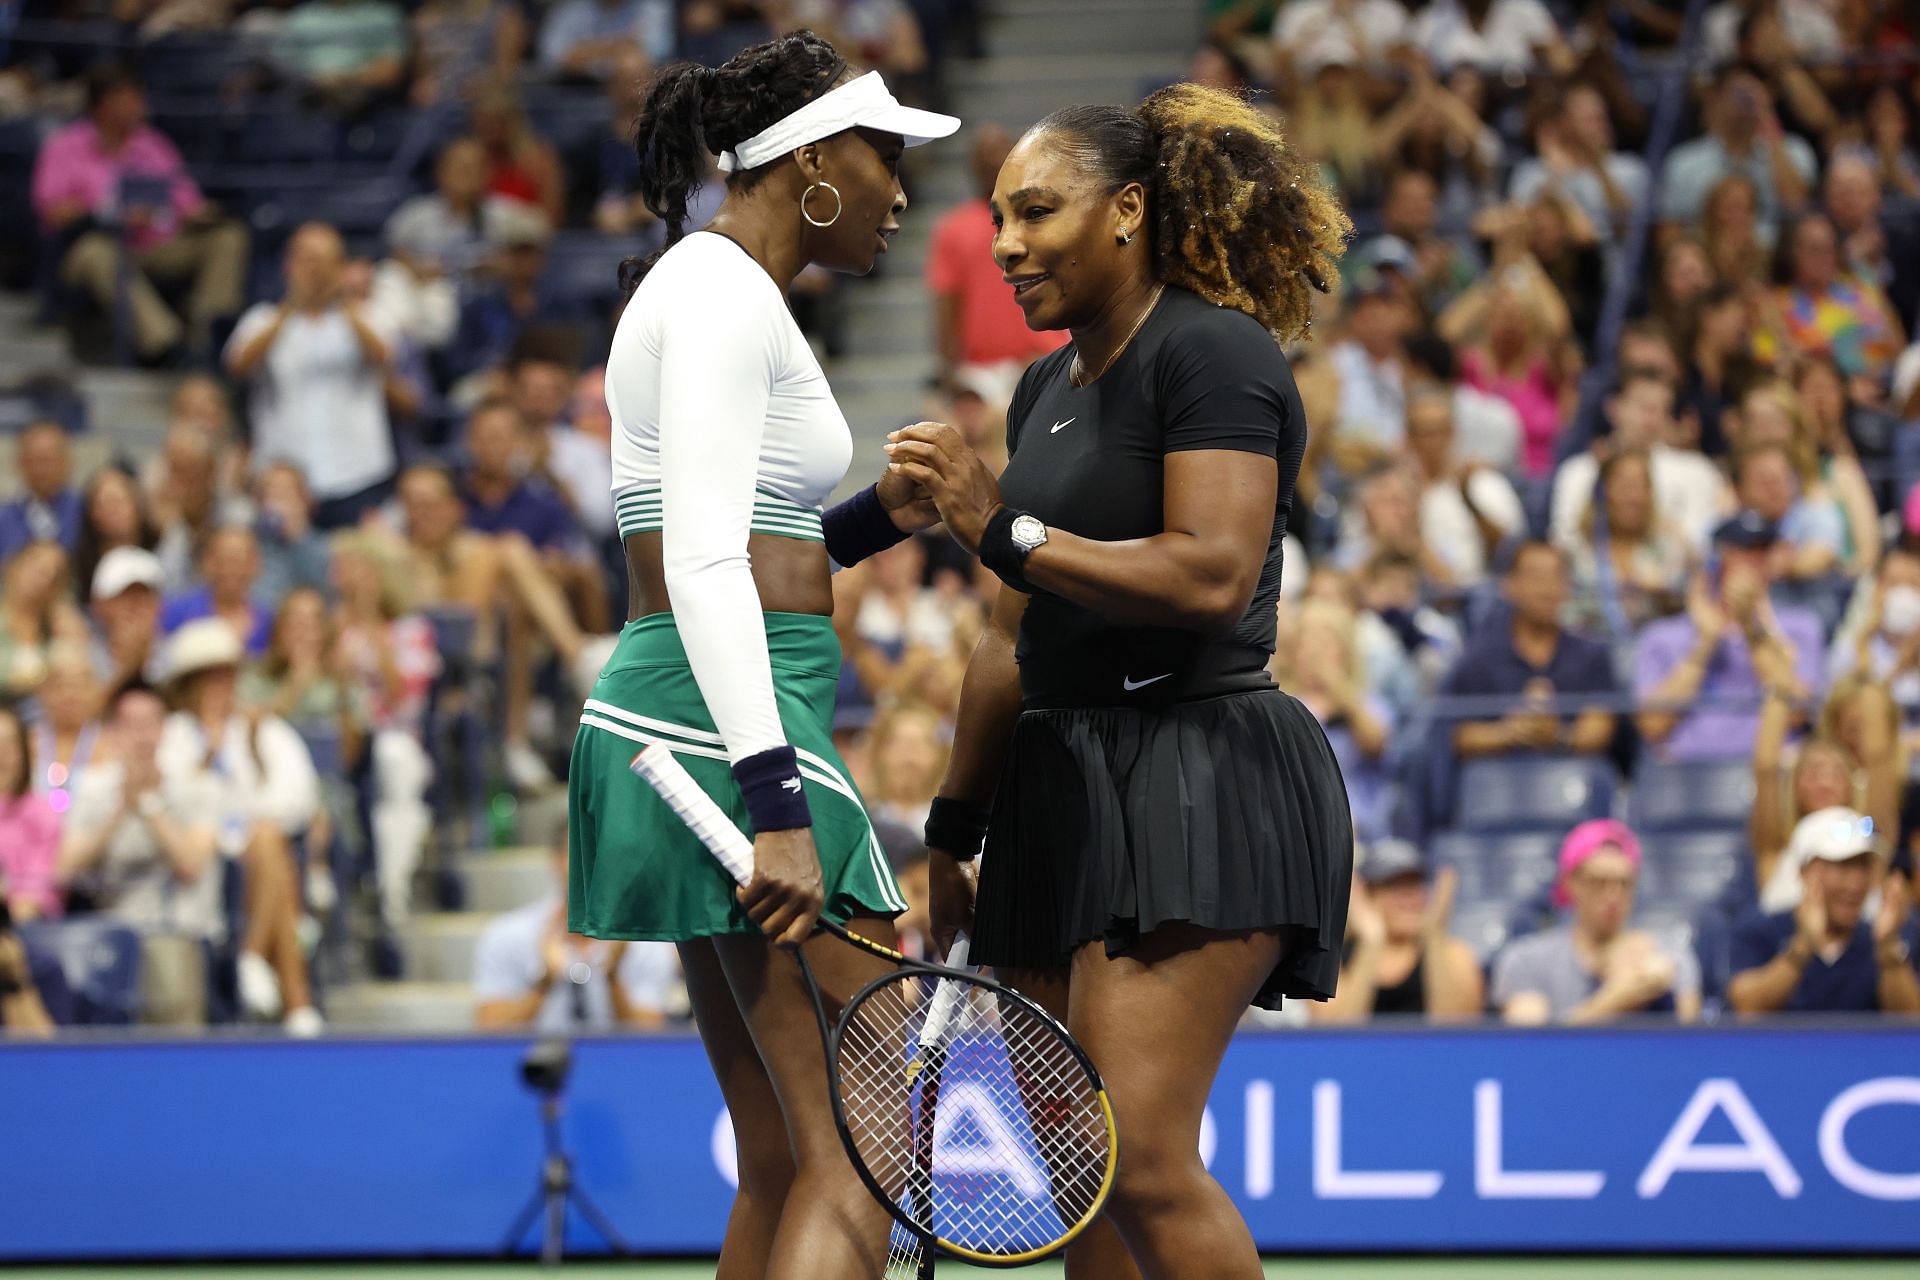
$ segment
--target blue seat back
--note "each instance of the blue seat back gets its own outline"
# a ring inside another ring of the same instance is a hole
[[[1663,832],[1733,830],[1744,832],[1756,797],[1752,765],[1744,760],[1662,763],[1648,759],[1635,777],[1631,804],[1632,824],[1641,835]]]
[[[1613,768],[1606,760],[1583,757],[1494,757],[1471,760],[1461,767],[1455,825],[1462,831],[1485,833],[1512,832],[1549,832],[1561,834],[1581,821],[1610,814],[1614,788]]]
[[[139,935],[132,928],[107,920],[77,919],[64,921],[32,922],[18,926],[18,932],[28,949],[53,958],[58,964],[74,999],[74,1021],[81,1025],[126,1025],[139,1021],[141,985],[141,945]]]

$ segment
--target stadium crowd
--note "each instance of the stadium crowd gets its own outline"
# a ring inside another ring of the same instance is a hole
[[[1384,1014],[1539,1023],[1920,1009],[1909,877],[1920,823],[1920,329],[1920,14],[1891,0],[1425,0],[1210,0],[1187,78],[1258,95],[1343,193],[1358,232],[1295,370],[1312,429],[1291,526],[1274,674],[1324,725],[1346,775],[1362,853],[1340,998],[1278,1020],[1352,1022]],[[940,103],[953,60],[979,55],[982,12],[958,0],[298,0],[33,3],[0,39],[0,121],[29,199],[18,275],[95,359],[116,355],[179,377],[160,449],[76,474],[70,415],[36,418],[16,435],[19,493],[0,516],[0,886],[16,929],[0,928],[0,1025],[281,1019],[295,1035],[321,1029],[326,973],[403,972],[396,942],[414,912],[442,905],[502,810],[559,785],[576,710],[626,606],[612,504],[602,366],[619,305],[618,262],[658,240],[624,138],[647,70],[675,56],[714,63],[773,29],[811,24],[919,100]],[[943,537],[921,536],[836,577],[836,624],[846,653],[835,733],[912,899],[908,936],[924,946],[923,822],[994,581]],[[1013,138],[989,125],[969,135],[976,197],[936,216],[925,274],[939,377],[901,391],[900,422],[939,417],[1003,462],[1004,410],[1022,368],[1066,337],[1027,332],[991,258],[986,191]],[[554,896],[500,919],[480,942],[474,984],[480,1025],[658,1025],[680,1014],[670,949],[569,939]],[[838,355],[864,282],[802,277],[793,305],[820,349]],[[138,989],[123,1003],[93,997],[73,966],[108,937]],[[106,929],[62,945],[57,920]]]

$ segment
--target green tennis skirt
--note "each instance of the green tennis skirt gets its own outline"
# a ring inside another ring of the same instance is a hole
[[[584,709],[569,770],[570,849],[569,928],[598,938],[678,941],[723,934],[760,932],[736,900],[736,884],[700,841],[629,765],[644,746],[662,742],[744,833],[751,834],[744,798],[730,771],[727,753],[697,686],[672,614],[658,614],[627,624]],[[801,614],[764,614],[778,712],[788,741],[797,750],[823,874],[826,917],[840,923],[855,915],[896,916],[907,907],[844,763],[833,746],[830,732],[842,652],[829,618]]]

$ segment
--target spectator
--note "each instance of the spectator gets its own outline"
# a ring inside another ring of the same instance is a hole
[[[56,814],[65,814],[71,807],[73,794],[88,769],[113,757],[113,744],[102,740],[99,716],[104,691],[87,652],[77,645],[60,645],[51,654],[47,678],[37,698],[38,713],[31,721],[32,732],[33,788],[46,798]]]
[[[1661,216],[1671,222],[1690,225],[1704,213],[1709,192],[1727,176],[1739,174],[1752,183],[1759,224],[1770,229],[1805,203],[1816,171],[1816,154],[1805,140],[1785,132],[1776,114],[1770,87],[1751,70],[1737,63],[1720,70],[1704,105],[1705,135],[1675,147],[1667,159],[1661,193]]]
[[[1405,438],[1406,426],[1408,318],[1392,284],[1378,269],[1362,269],[1348,284],[1349,307],[1344,334],[1329,354],[1329,364],[1338,376],[1339,400],[1334,429],[1333,458],[1341,470],[1353,475],[1396,454]]]
[[[1701,216],[1699,232],[1715,277],[1749,294],[1768,282],[1771,269],[1771,250],[1777,236],[1777,225],[1761,221],[1758,191],[1752,179],[1742,173],[1729,173],[1710,188]]]
[[[87,117],[49,136],[37,157],[33,177],[33,203],[44,231],[61,239],[60,278],[89,294],[104,313],[117,317],[122,240],[135,268],[126,285],[134,351],[142,358],[159,362],[185,347],[205,352],[215,320],[238,312],[242,303],[250,241],[245,226],[225,218],[203,197],[174,144],[147,123],[147,98],[141,78],[122,67],[91,74],[87,82]],[[185,324],[166,303],[155,284],[191,283]]]
[[[199,552],[215,528],[252,523],[254,513],[244,488],[246,469],[245,451],[199,423],[178,419],[169,428],[162,450],[142,476],[159,538],[153,549],[161,560],[169,589],[184,590],[195,582]]]
[[[1838,570],[1847,532],[1844,523],[1831,503],[1807,503],[1801,495],[1799,481],[1785,446],[1770,444],[1750,447],[1736,456],[1733,470],[1737,496],[1743,509],[1777,528],[1774,573],[1776,581],[1795,581],[1823,578]]]
[[[644,93],[652,71],[652,61],[636,46],[616,55],[605,87],[611,109],[605,132],[571,150],[562,158],[569,178],[568,225],[587,224],[607,235],[628,236],[651,231],[659,222],[639,189],[640,161],[633,144]],[[706,216],[691,215],[685,229],[695,231],[705,224]],[[704,191],[689,204],[703,206],[708,217],[712,210]]]
[[[506,0],[427,0],[411,13],[410,26],[415,55],[409,98],[417,108],[465,101],[479,84],[490,78],[509,78],[517,74],[525,57],[528,35],[526,18],[519,6]]]
[[[1464,758],[1524,751],[1558,751],[1586,755],[1604,754],[1611,747],[1616,727],[1615,714],[1602,704],[1617,692],[1611,659],[1605,645],[1564,630],[1560,620],[1570,592],[1565,554],[1548,542],[1528,542],[1517,548],[1503,583],[1511,615],[1507,625],[1487,625],[1470,643],[1442,688],[1446,697],[1511,698],[1516,705],[1503,717],[1458,722],[1453,731],[1454,750]],[[1554,701],[1580,701],[1580,706],[1552,708]]]
[[[601,365],[574,377],[566,363],[524,354],[512,368],[512,401],[533,433],[532,452],[544,458],[538,469],[566,502],[577,525],[597,543],[618,543],[612,495],[611,443],[613,422],[605,401],[605,368]]]
[[[365,711],[371,732],[373,797],[369,815],[381,914],[384,924],[397,928],[411,916],[411,882],[433,822],[425,797],[435,772],[424,741],[429,694],[443,667],[433,627],[424,617],[406,610],[406,593],[393,565],[373,539],[348,537],[335,545],[333,576],[340,595],[336,662]]]
[[[272,58],[282,73],[301,84],[316,101],[345,114],[356,114],[397,95],[404,83],[408,50],[406,18],[399,6],[384,0],[306,0],[296,5],[280,25],[272,44]]]
[[[568,880],[564,834],[550,851],[555,888],[547,897],[493,920],[482,933],[475,952],[476,1023],[483,1030],[529,1030],[538,1034],[610,1030],[619,1027],[653,1030],[666,1026],[670,1012],[680,1005],[678,962],[671,943],[593,940],[568,932],[566,903]]]
[[[1369,686],[1383,694],[1401,718],[1412,713],[1418,697],[1431,696],[1460,653],[1461,637],[1457,624],[1437,608],[1422,603],[1419,564],[1401,553],[1386,550],[1369,559],[1358,575],[1359,601],[1363,608],[1356,621],[1369,674]]]
[[[1849,573],[1868,573],[1878,561],[1881,538],[1881,510],[1897,505],[1896,485],[1889,482],[1889,473],[1895,466],[1893,449],[1902,424],[1898,416],[1883,408],[1858,404],[1850,399],[1847,380],[1833,360],[1816,356],[1799,362],[1792,386],[1800,402],[1805,431],[1822,459],[1822,471],[1835,481],[1834,499],[1844,510],[1848,532],[1846,560]]]
[[[261,603],[256,588],[261,566],[260,550],[253,533],[242,526],[218,530],[207,542],[201,558],[203,587],[165,599],[160,618],[162,632],[171,634],[194,620],[216,617],[225,621],[243,641],[247,655],[257,657],[264,653],[272,634],[273,611]]]
[[[1361,1023],[1380,1015],[1415,1014],[1436,1022],[1475,1019],[1484,1009],[1485,987],[1480,965],[1470,947],[1447,931],[1458,879],[1452,868],[1443,869],[1430,885],[1427,861],[1417,846],[1401,840],[1378,840],[1364,851],[1354,883],[1346,947],[1336,998],[1309,1008],[1314,1023]]]
[[[1454,448],[1455,435],[1452,398],[1442,391],[1429,387],[1413,393],[1407,411],[1407,443],[1418,466],[1422,485],[1419,503],[1421,537],[1447,565],[1452,583],[1471,589],[1485,578],[1489,559],[1504,541],[1524,529],[1526,513],[1509,480],[1492,468],[1458,461]]]
[[[321,589],[327,584],[329,556],[325,537],[313,527],[314,500],[298,467],[288,462],[274,462],[263,469],[257,481],[255,506],[258,512],[255,537],[261,563],[253,591],[257,598],[270,601],[282,599],[289,591],[302,588]]]
[[[1381,553],[1391,553],[1412,561],[1420,569],[1422,590],[1452,593],[1457,586],[1451,566],[1423,536],[1417,479],[1404,467],[1382,465],[1365,476],[1357,487],[1357,502],[1351,504],[1332,562],[1340,569],[1352,573]]]
[[[1442,82],[1434,78],[1421,59],[1415,61],[1412,83],[1391,112],[1375,121],[1362,119],[1369,151],[1390,171],[1412,169],[1428,174],[1434,185],[1440,222],[1455,227],[1466,225],[1475,209],[1491,201],[1503,163],[1504,146],[1500,134],[1485,122],[1492,113],[1485,78],[1472,65],[1455,65]]]
[[[241,1000],[255,1017],[270,1018],[283,1011],[287,1032],[302,1036],[317,1034],[324,1024],[312,1003],[306,963],[297,932],[298,892],[292,842],[305,833],[319,812],[319,783],[308,750],[292,727],[276,715],[243,713],[237,701],[237,674],[244,653],[237,632],[222,618],[212,617],[186,624],[169,639],[165,666],[177,709],[167,722],[157,748],[163,771],[178,777],[201,767],[213,771],[220,789],[212,804],[199,812],[218,814],[222,854],[241,857],[246,874],[246,934],[238,964]]]
[[[1547,7],[1538,0],[1432,0],[1412,22],[1409,41],[1443,71],[1465,63],[1486,75],[1519,79],[1545,66],[1563,74],[1572,69],[1573,57]]]
[[[1738,402],[1737,388],[1755,378],[1759,369],[1750,352],[1754,321],[1746,296],[1734,285],[1715,283],[1698,298],[1690,348],[1692,358],[1681,379],[1678,403],[1698,421],[1699,450],[1709,455],[1724,456],[1727,451],[1726,428],[1723,419],[1726,408]]]
[[[1725,521],[1712,536],[1716,562],[1693,581],[1685,615],[1658,620],[1642,631],[1636,654],[1636,695],[1643,709],[1636,719],[1642,738],[1661,760],[1727,759],[1748,756],[1755,744],[1762,696],[1804,706],[1820,691],[1825,665],[1823,631],[1817,615],[1793,605],[1776,606],[1768,599],[1778,528],[1749,511]]]
[[[951,383],[964,376],[994,408],[1004,412],[1021,374],[1031,361],[1064,345],[1065,333],[1030,330],[990,251],[995,232],[989,201],[1000,168],[1013,144],[1012,136],[998,124],[984,124],[975,131],[970,152],[974,197],[945,213],[934,226],[926,267],[926,285],[934,300],[937,346],[943,379]]]
[[[1887,81],[1873,91],[1863,109],[1861,147],[1868,155],[1883,188],[1907,199],[1920,198],[1920,155],[1915,152],[1911,140],[1911,118],[1907,104],[1898,87]]]
[[[1870,485],[1852,449],[1823,452],[1815,424],[1791,386],[1783,382],[1763,382],[1750,386],[1743,395],[1737,412],[1723,412],[1723,423],[1737,452],[1768,446],[1785,447],[1799,481],[1801,500],[1810,507],[1818,507],[1821,522],[1837,521],[1843,531],[1841,554],[1846,563],[1864,570],[1876,560],[1880,541],[1877,510]]]
[[[112,464],[100,468],[88,481],[82,493],[80,526],[73,553],[74,581],[81,588],[93,582],[97,570],[106,555],[119,548],[139,549],[151,552],[158,543],[159,533],[149,514],[143,493],[133,472]]]
[[[383,316],[343,298],[344,245],[337,231],[322,223],[307,223],[292,236],[286,254],[287,293],[278,304],[262,302],[247,310],[226,346],[226,367],[233,377],[251,382],[250,411],[256,455],[263,461],[289,460],[302,469],[319,504],[313,520],[323,530],[351,524],[390,492],[396,457],[386,406],[385,381],[397,337]]]
[[[1657,273],[1650,285],[1649,319],[1662,326],[1677,340],[1684,340],[1686,335],[1697,332],[1700,307],[1707,292],[1717,284],[1738,295],[1732,286],[1719,281],[1703,240],[1694,234],[1673,234],[1659,247]]]
[[[918,22],[905,0],[794,0],[788,8],[787,22],[817,31],[846,56],[885,73],[892,83],[911,83],[927,71],[928,55]]]
[[[1289,687],[1323,726],[1346,781],[1356,838],[1367,843],[1387,836],[1392,800],[1388,753],[1394,722],[1392,707],[1382,698],[1368,692],[1352,608],[1329,600],[1309,600],[1299,608]]]
[[[1777,364],[1794,355],[1830,357],[1856,385],[1856,396],[1873,403],[1882,396],[1893,362],[1907,342],[1899,320],[1878,283],[1853,274],[1841,260],[1834,224],[1823,214],[1811,214],[1795,221],[1783,239],[1776,272],[1772,326],[1755,334],[1755,352],[1763,361]]]
[[[1569,625],[1578,630],[1609,636],[1616,643],[1629,643],[1634,633],[1655,619],[1677,612],[1683,607],[1688,581],[1697,564],[1691,548],[1656,505],[1651,455],[1644,449],[1611,449],[1598,469],[1599,504],[1589,503],[1575,539],[1557,543],[1569,561],[1574,605]]]
[[[1897,319],[1914,317],[1920,313],[1920,232],[1909,219],[1889,223],[1883,216],[1883,186],[1871,160],[1858,151],[1841,151],[1830,160],[1823,187],[1823,202],[1838,239],[1841,256],[1841,273],[1882,288]]]
[[[1594,86],[1576,83],[1563,89],[1557,102],[1543,115],[1535,133],[1538,158],[1525,159],[1515,166],[1508,191],[1510,201],[1526,204],[1541,190],[1556,190],[1577,205],[1605,239],[1612,240],[1645,197],[1650,175],[1641,157],[1615,149],[1612,124],[1602,93]]]
[[[36,765],[26,727],[15,710],[0,705],[0,900],[16,922],[61,916],[64,902],[57,875],[60,817],[46,796],[36,786]]]
[[[536,209],[516,208],[504,210],[489,230],[494,280],[468,296],[463,305],[449,364],[458,378],[484,374],[507,362],[517,345],[537,324],[542,330],[569,331],[576,336],[584,333],[590,320],[575,298],[560,296],[541,282],[548,264],[548,245],[552,236],[551,224]]]
[[[1629,928],[1642,856],[1638,838],[1621,822],[1600,818],[1577,825],[1561,846],[1555,906],[1572,908],[1571,920],[1552,929],[1516,940],[1501,953],[1494,967],[1492,1002],[1506,1023],[1523,1026],[1561,1023],[1589,1026],[1636,1014],[1667,1014],[1684,1023],[1696,1021],[1701,1007],[1699,967],[1689,947],[1670,947],[1646,932]]]
[[[467,137],[449,141],[439,154],[434,167],[435,191],[406,199],[386,221],[383,236],[394,263],[405,268],[422,292],[433,282],[442,282],[450,294],[465,276],[482,266],[486,257],[488,232],[502,215],[512,209],[512,201],[488,194],[488,161],[485,148],[477,138]]]
[[[665,61],[673,54],[675,14],[671,0],[563,0],[548,11],[539,35],[538,66],[546,75],[598,81],[607,79],[623,55],[638,50],[654,61]]]
[[[67,557],[56,542],[30,542],[0,571],[0,695],[17,698],[32,694],[45,678],[50,651],[57,642],[83,643],[86,637],[84,620],[72,602],[67,582]]]
[[[874,720],[869,745],[874,789],[869,798],[869,812],[876,821],[888,821],[915,832],[924,826],[931,801],[937,792],[948,761],[947,729],[939,713],[926,705],[902,702],[886,706]]]
[[[1759,908],[1764,912],[1791,911],[1800,903],[1809,841],[1822,827],[1814,816],[1834,809],[1877,808],[1887,821],[1874,823],[1875,830],[1897,831],[1899,773],[1892,733],[1872,745],[1874,758],[1866,763],[1834,736],[1816,736],[1801,744],[1789,770],[1782,769],[1790,717],[1786,706],[1775,703],[1763,710],[1754,753],[1755,800],[1749,824]]]
[[[159,750],[166,715],[164,703],[151,687],[136,682],[115,693],[107,718],[118,759],[86,771],[64,824],[59,864],[60,882],[82,891],[100,915],[138,931],[142,941],[142,1018],[146,1023],[175,1026],[204,1024],[206,999],[205,946],[223,932],[218,862],[219,818],[224,800],[222,786],[203,758],[162,759]]]
[[[91,583],[92,616],[94,629],[91,651],[95,673],[110,690],[157,675],[154,667],[155,645],[160,632],[162,569],[158,557],[138,547],[121,547],[108,552],[101,560]]]
[[[491,398],[475,409],[468,419],[464,438],[468,464],[461,474],[460,497],[466,509],[468,526],[490,536],[518,535],[542,553],[562,553],[579,535],[567,503],[547,485],[529,479],[529,433],[526,421],[512,401]]]
[[[1551,472],[1562,423],[1571,416],[1575,369],[1568,367],[1578,355],[1567,341],[1571,320],[1562,296],[1539,264],[1514,238],[1526,234],[1524,211],[1498,211],[1494,236],[1506,246],[1497,250],[1493,275],[1458,298],[1436,323],[1437,333],[1460,348],[1459,364],[1462,382],[1508,401],[1522,423],[1522,470],[1528,477],[1541,478]]]
[[[1439,191],[1433,176],[1418,168],[1401,168],[1388,179],[1381,209],[1381,222],[1385,235],[1371,242],[1362,253],[1378,265],[1390,261],[1393,252],[1382,245],[1390,238],[1403,244],[1411,260],[1410,277],[1426,315],[1437,315],[1472,284],[1484,267],[1469,247],[1455,238],[1440,233]]]
[[[39,421],[22,428],[16,442],[16,466],[25,493],[0,507],[0,565],[8,561],[33,540],[55,542],[70,552],[76,548],[81,532],[85,503],[72,487],[71,445],[65,429],[53,421]]]
[[[1749,915],[1736,929],[1732,943],[1729,1003],[1741,1015],[1787,1012],[1865,1012],[1920,1013],[1920,978],[1914,968],[1907,878],[1897,873],[1883,877],[1869,822],[1850,809],[1836,808],[1815,813],[1804,843],[1803,892],[1799,906],[1791,911]],[[1877,887],[1882,895],[1878,913],[1869,924],[1865,904]]]
[[[1673,448],[1668,442],[1674,434],[1672,386],[1657,375],[1630,369],[1604,407],[1610,435],[1591,449],[1568,458],[1556,471],[1552,489],[1550,527],[1552,539],[1563,546],[1575,545],[1590,512],[1599,474],[1601,453],[1646,452],[1656,506],[1689,548],[1703,548],[1713,527],[1727,514],[1732,502],[1726,481],[1712,463],[1697,451]]]
[[[45,973],[59,973],[57,964],[37,964],[17,935],[10,928],[0,927],[0,1037],[43,1038],[53,1035],[56,1023],[42,994]]]
[[[1383,73],[1388,68],[1388,56],[1407,44],[1409,16],[1406,8],[1396,0],[1288,0],[1280,6],[1271,30],[1276,78],[1289,82],[1296,76],[1312,76],[1328,65],[1352,65]]]
[[[552,145],[533,130],[511,81],[491,81],[476,89],[471,108],[472,137],[480,143],[485,156],[487,176],[485,190],[491,195],[544,214],[548,226],[557,225],[565,214],[565,183],[558,157]],[[601,0],[570,0],[574,3],[598,4]]]
[[[1852,610],[1833,639],[1829,677],[1836,681],[1856,671],[1885,684],[1899,709],[1908,732],[1920,729],[1920,552],[1897,543],[1886,550],[1876,575],[1862,585],[1866,608]]]

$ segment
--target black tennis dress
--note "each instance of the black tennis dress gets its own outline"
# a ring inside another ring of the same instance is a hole
[[[1041,590],[1032,595],[1016,645],[1024,702],[1003,768],[981,864],[972,958],[981,963],[1034,968],[1062,965],[1080,945],[1101,938],[1113,956],[1164,922],[1185,921],[1223,931],[1277,928],[1292,934],[1288,951],[1255,1000],[1276,1009],[1283,997],[1327,999],[1336,986],[1352,868],[1353,836],[1344,783],[1324,733],[1308,709],[1274,685],[1265,668],[1274,647],[1282,547],[1308,428],[1289,365],[1271,336],[1251,317],[1170,287],[1125,352],[1088,388],[1070,385],[1071,346],[1038,361],[1026,372],[1010,405],[1003,499],[1054,528],[1105,542],[1142,538],[1163,532],[1164,456],[1184,449],[1230,450],[1277,459],[1279,483],[1270,539],[1253,602],[1233,630],[1220,636],[1116,622]]]

